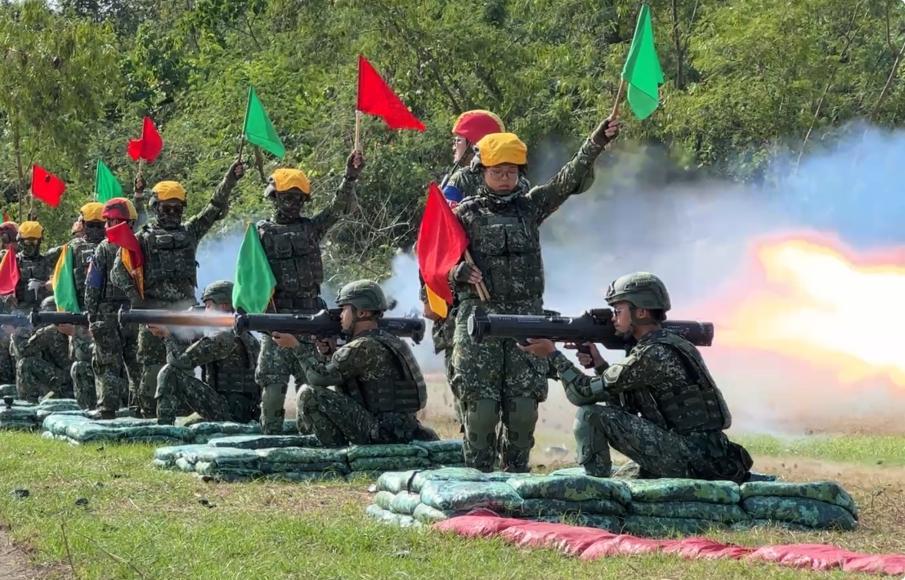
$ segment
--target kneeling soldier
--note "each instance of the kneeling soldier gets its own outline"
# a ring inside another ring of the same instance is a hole
[[[17,362],[16,384],[19,397],[31,403],[37,403],[41,397],[53,390],[58,397],[72,397],[72,384],[70,374],[71,361],[69,357],[69,338],[74,332],[74,326],[66,324],[42,326],[36,330],[25,342],[13,342],[12,348]],[[54,297],[46,297],[41,304],[41,311],[56,312]]]

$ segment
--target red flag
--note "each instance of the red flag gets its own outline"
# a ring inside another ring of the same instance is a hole
[[[388,126],[393,129],[413,129],[423,132],[426,128],[419,119],[411,113],[405,105],[381,77],[365,57],[359,54],[358,96],[357,101],[357,109],[363,113],[381,117]]]
[[[3,223],[9,222],[13,221],[12,220],[7,211],[5,210],[4,209],[2,213]]]
[[[432,182],[429,187],[425,210],[420,226],[416,247],[420,271],[426,285],[436,294],[451,304],[453,300],[448,280],[449,271],[459,262],[468,245],[468,240],[462,225],[452,211],[436,183]]]
[[[112,227],[106,228],[106,236],[107,240],[121,248],[120,253],[122,261],[132,277],[136,285],[138,291],[142,298],[144,297],[143,260],[143,254],[141,250],[140,244],[128,223],[123,222]]]
[[[6,295],[14,293],[20,279],[20,273],[15,249],[8,249],[0,262],[0,295]]]
[[[152,164],[160,154],[163,146],[163,141],[151,118],[146,116],[143,121],[142,135],[140,139],[130,139],[127,146],[128,155],[136,162],[141,158],[149,164]]]
[[[31,187],[32,196],[55,208],[58,206],[66,187],[65,183],[60,178],[38,165],[33,165],[33,171]]]

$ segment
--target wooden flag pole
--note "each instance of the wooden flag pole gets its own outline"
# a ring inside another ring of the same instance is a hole
[[[625,79],[621,77],[620,83],[614,105],[611,114],[610,118],[615,119],[618,117],[621,103],[624,94],[625,86]]]
[[[360,134],[361,123],[362,115],[361,111],[356,109],[355,114],[354,142],[353,149],[355,151],[361,151]]]
[[[482,281],[474,285],[478,293],[480,300],[486,302],[490,300],[490,294],[483,281]],[[477,267],[468,249],[466,249],[464,253],[464,259],[470,266]]]
[[[142,178],[143,177],[142,173],[143,167],[143,163],[144,159],[140,156],[138,160],[137,172],[137,176],[138,178]]]
[[[241,163],[242,159],[242,156],[244,151],[244,147],[246,139],[245,140],[245,136],[244,132],[241,136],[240,142],[240,146],[239,147],[236,161]]]

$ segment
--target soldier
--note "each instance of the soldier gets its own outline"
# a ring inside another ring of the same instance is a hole
[[[88,202],[80,208],[80,214],[73,231],[79,233],[67,244],[72,251],[73,261],[73,271],[80,311],[85,311],[85,294],[87,271],[98,244],[105,239],[105,222],[103,216],[104,205],[98,202]],[[71,376],[75,398],[82,409],[94,409],[97,403],[96,390],[93,371],[91,365],[92,347],[89,329],[85,327],[75,327],[70,339],[70,357],[73,361],[71,369]]]
[[[72,386],[70,376],[71,362],[68,355],[68,338],[74,331],[72,325],[46,325],[36,329],[28,339],[20,343],[14,342],[12,348],[17,361],[16,372],[16,384],[19,398],[32,403],[37,403],[41,397],[52,391],[59,397],[72,397]],[[55,311],[56,307],[53,297],[47,297],[42,302],[40,307],[42,311]]]
[[[618,133],[618,122],[607,119],[600,124],[572,159],[547,183],[527,190],[519,177],[527,162],[527,146],[512,133],[496,133],[485,136],[478,144],[479,165],[483,180],[477,194],[463,201],[454,210],[467,233],[475,267],[463,261],[451,271],[450,278],[455,284],[455,297],[459,304],[454,337],[453,364],[453,382],[462,399],[465,416],[465,459],[467,465],[486,471],[493,470],[499,449],[500,468],[506,471],[527,472],[539,404],[547,397],[546,364],[521,352],[513,340],[497,340],[476,344],[467,332],[467,320],[478,306],[497,314],[541,314],[544,279],[538,228],[567,198],[588,188],[593,180],[593,163],[606,146]],[[490,300],[482,303],[475,285],[483,281],[489,293]],[[496,429],[502,419],[503,429],[498,439]]]
[[[472,110],[461,114],[456,120],[452,129],[453,139],[452,150],[455,169],[444,184],[443,194],[453,207],[465,198],[475,193],[482,183],[479,168],[470,166],[474,155],[474,146],[485,136],[492,133],[501,133],[507,131],[501,119],[492,112],[484,110]]]
[[[114,419],[118,408],[128,405],[129,392],[137,392],[141,369],[137,359],[137,327],[133,325],[119,326],[115,316],[120,308],[130,304],[127,295],[111,281],[119,247],[104,238],[97,244],[86,274],[85,309],[89,317],[89,330],[94,343],[91,365],[95,381],[97,405],[102,419]],[[108,229],[125,222],[133,229],[140,215],[131,201],[125,198],[112,198],[103,205],[102,216]]]
[[[10,352],[10,340],[14,327],[5,326],[0,329],[0,384],[15,384],[15,365]],[[16,244],[18,233],[18,226],[13,222],[4,222],[0,224],[0,260],[7,251],[16,251]],[[0,311],[8,312],[9,308],[4,305],[0,304]]]
[[[637,342],[623,362],[610,365],[602,358],[595,345],[588,344],[591,353],[579,357],[583,365],[597,369],[597,377],[586,376],[561,354],[549,340],[532,340],[522,350],[548,359],[564,385],[568,399],[579,407],[575,427],[578,459],[590,476],[609,477],[611,470],[610,446],[639,464],[642,477],[691,478],[745,482],[752,464],[751,457],[743,447],[729,441],[723,431],[731,426],[731,415],[698,350],[684,338],[660,327],[671,304],[665,285],[651,273],[639,272],[620,277],[608,287],[606,301],[613,309],[613,321],[616,332]]]
[[[275,170],[265,191],[265,197],[273,203],[273,217],[255,224],[276,282],[272,304],[277,312],[309,314],[319,311],[326,306],[320,295],[324,274],[320,246],[322,239],[335,224],[355,206],[355,184],[362,170],[364,161],[360,152],[354,151],[347,159],[344,178],[333,200],[320,212],[312,217],[304,217],[299,214],[310,197],[310,181],[301,170],[285,168]],[[261,423],[263,432],[269,434],[282,432],[284,405],[290,375],[295,378],[298,389],[305,374],[293,356],[274,345],[271,337],[266,334],[262,338],[262,345],[256,372],[256,380],[262,391]],[[308,339],[302,338],[302,348],[312,355],[316,352]]]
[[[208,421],[234,421],[244,423],[258,419],[261,392],[253,379],[259,348],[259,342],[247,331],[236,335],[232,329],[223,329],[211,335],[202,337],[191,343],[170,332],[166,327],[150,325],[149,330],[156,336],[165,340],[167,351],[167,363],[160,371],[156,395],[158,422],[162,424],[174,424],[177,406],[187,407]],[[210,284],[203,290],[202,299],[206,311],[233,313],[232,297],[233,283],[221,280]],[[202,367],[202,379],[195,378],[194,369]]]
[[[274,333],[273,342],[295,356],[304,371],[307,384],[299,390],[297,401],[300,425],[306,424],[326,447],[339,447],[352,444],[406,443],[415,440],[437,440],[437,434],[420,424],[415,414],[426,404],[426,387],[419,367],[409,346],[397,337],[378,328],[378,321],[389,306],[380,285],[368,280],[361,280],[344,285],[337,297],[337,304],[342,308],[341,321],[343,332],[352,339],[333,353],[331,360],[326,362],[310,353],[296,337],[290,334]]]
[[[215,223],[227,215],[230,204],[230,194],[244,173],[244,167],[240,160],[232,164],[209,202],[203,210],[183,223],[183,215],[186,205],[186,191],[180,183],[175,181],[162,181],[153,187],[149,205],[154,219],[141,228],[137,235],[144,258],[143,271],[144,288],[139,288],[117,256],[117,264],[111,273],[112,282],[126,293],[133,307],[181,310],[194,305],[197,282],[197,270],[196,253],[199,242]],[[154,336],[143,324],[138,331],[138,359],[142,367],[137,396],[133,398],[144,418],[156,417],[155,400],[157,377],[166,359],[166,350],[163,340]]]

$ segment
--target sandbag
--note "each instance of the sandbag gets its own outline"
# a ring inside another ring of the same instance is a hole
[[[730,524],[749,520],[749,516],[739,505],[720,504],[701,502],[691,502],[676,501],[672,502],[633,502],[630,507],[631,514],[653,517],[684,518],[710,520]]]
[[[284,447],[296,447],[315,448],[322,447],[317,439],[314,435],[236,435],[223,437],[212,438],[208,441],[208,445],[216,447],[231,447],[253,449],[258,449]]]
[[[563,468],[552,471],[549,475],[554,476],[587,476],[584,466],[578,466],[574,467]]]
[[[38,429],[38,423],[30,420],[8,419],[0,419],[0,429],[6,430],[25,431],[30,431]]]
[[[617,501],[605,499],[595,500],[573,501],[553,499],[524,499],[520,506],[518,513],[528,517],[568,514],[588,513],[621,516],[626,514],[626,507]]]
[[[197,452],[205,448],[207,446],[196,444],[188,444],[184,445],[168,446],[157,448],[154,453],[154,460],[161,461],[170,465],[174,463],[177,458],[188,452]]]
[[[412,515],[415,509],[420,503],[420,495],[403,491],[394,495],[391,499],[388,510],[398,514]]]
[[[712,520],[691,518],[665,517],[655,517],[639,515],[629,515],[624,519],[623,531],[634,535],[663,537],[664,536],[673,536],[679,534],[685,535],[700,534],[714,527],[722,527],[720,523]]]
[[[437,454],[445,454],[452,453],[463,454],[463,443],[461,439],[447,439],[449,440],[425,441],[412,441],[411,445],[417,446],[426,450],[431,457]]]
[[[737,504],[741,501],[739,486],[733,482],[727,481],[707,481],[703,480],[662,478],[646,480],[622,480],[631,492],[631,501],[640,502],[697,501],[710,503]]]
[[[532,517],[535,521],[551,523],[582,526],[617,532],[622,529],[622,523],[619,517],[597,514],[586,514],[551,514]]]
[[[190,440],[197,443],[203,443],[216,438],[221,438],[231,436],[260,434],[260,425],[257,423],[213,422],[198,422],[187,427],[191,433]]]
[[[474,468],[468,467],[444,467],[440,468],[414,473],[410,481],[410,487],[409,491],[420,493],[424,485],[428,481],[487,481],[486,474]]]
[[[805,526],[812,529],[829,529],[852,530],[857,527],[855,517],[846,509],[830,503],[807,498],[752,496],[742,501],[742,507],[752,518],[781,521]]]
[[[215,476],[221,478],[227,478],[231,480],[250,479],[262,476],[260,470],[251,468],[229,467],[213,462],[199,461],[195,465],[195,472],[200,475]]]
[[[4,384],[0,386],[0,397],[14,397],[14,398],[18,396],[17,389],[15,384]]]
[[[836,481],[819,481],[817,482],[798,483],[784,482],[750,482],[743,484],[740,489],[742,499],[757,496],[795,497],[812,499],[836,505],[849,511],[857,518],[858,510],[854,500]]]
[[[292,471],[269,474],[265,476],[268,481],[306,482],[328,481],[342,478],[343,474],[336,471],[325,471],[321,472],[315,471]]]
[[[438,481],[427,481],[420,491],[421,502],[441,511],[451,513],[462,512],[477,508],[486,508],[505,513],[518,510],[522,500],[513,488],[507,484],[498,482]]]
[[[396,514],[372,504],[366,510],[367,515],[372,518],[385,523],[396,525],[402,527],[412,527],[417,523],[412,516]]]
[[[295,447],[279,447],[275,448],[268,448],[251,451],[264,461],[271,463],[290,463],[294,464],[334,462],[335,463],[345,463],[346,458],[344,449],[309,448]]]
[[[390,492],[384,491],[378,491],[375,495],[373,499],[373,504],[385,510],[391,510],[391,505],[392,501],[395,497],[395,494]]]
[[[23,407],[14,405],[14,406],[8,408],[4,406],[0,406],[0,420],[28,420],[37,424],[36,410],[32,407]]]
[[[377,445],[357,445],[348,447],[346,451],[349,461],[371,458],[426,457],[428,456],[427,450],[416,445],[406,444],[379,444]]]
[[[372,472],[395,471],[413,469],[426,468],[430,466],[430,462],[426,457],[416,456],[399,456],[395,457],[368,457],[348,461],[352,471],[363,471]]]
[[[454,452],[448,453],[433,454],[428,457],[432,465],[444,465],[455,466],[464,465],[464,455],[460,452]]]
[[[381,474],[378,479],[376,485],[376,489],[380,491],[387,491],[394,494],[403,491],[409,490],[409,484],[418,472],[414,470],[408,471],[388,471]]]
[[[276,474],[290,472],[333,472],[339,474],[344,474],[349,471],[348,466],[345,462],[327,462],[305,463],[281,462],[272,462],[262,461],[260,464],[260,470],[266,474]]]
[[[413,511],[413,516],[416,520],[425,524],[430,524],[442,521],[448,519],[448,515],[442,511],[436,509],[423,503],[419,503]]]
[[[195,472],[195,464],[183,455],[178,457],[177,457],[173,463],[176,468],[180,471],[187,472]]]
[[[246,469],[251,470],[260,471],[260,458],[255,451],[235,448],[220,448],[202,447],[195,451],[190,450],[182,454],[189,462],[196,464],[202,463],[210,463],[212,468],[220,467],[225,468]]]
[[[604,499],[616,501],[623,504],[628,504],[631,500],[630,492],[623,482],[607,479],[585,476],[537,476],[528,478],[513,478],[508,481],[509,485],[524,499],[555,499],[577,501]]]

